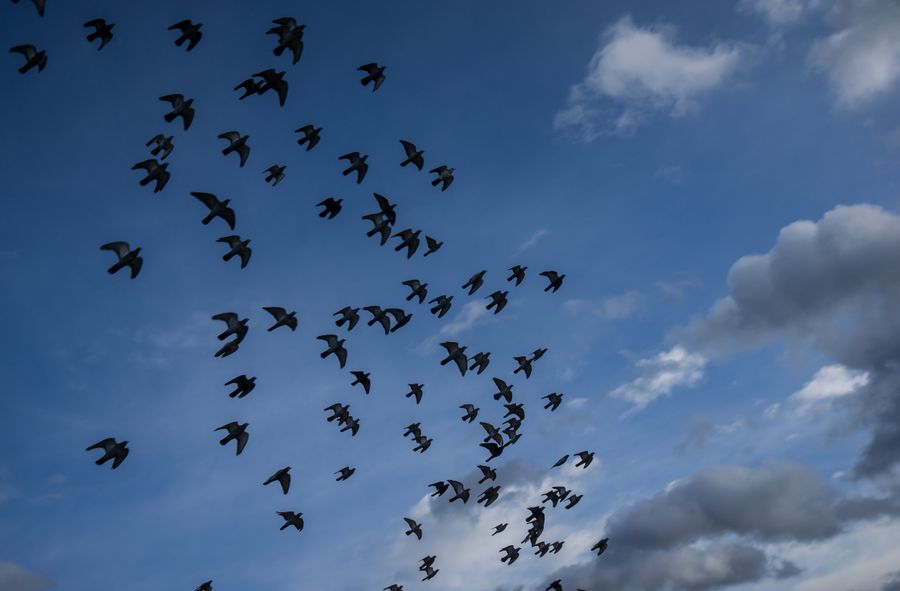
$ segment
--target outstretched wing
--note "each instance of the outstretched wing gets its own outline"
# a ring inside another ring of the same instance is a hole
[[[219,204],[219,202],[216,196],[210,193],[200,192],[191,192],[192,197],[193,196],[203,203],[207,208],[212,209]]]
[[[119,241],[103,244],[100,248],[103,250],[107,250],[114,251],[120,259],[126,256],[130,252],[130,248],[127,242]]]

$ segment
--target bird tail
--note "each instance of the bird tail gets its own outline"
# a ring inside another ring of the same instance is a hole
[[[437,186],[439,184],[440,180],[441,179],[436,179],[431,182],[432,186]]]
[[[166,122],[172,122],[176,118],[176,114],[174,112],[170,112],[165,115],[164,118]]]

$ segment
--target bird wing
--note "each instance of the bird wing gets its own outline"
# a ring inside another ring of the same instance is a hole
[[[187,30],[188,28],[192,26],[192,22],[186,19],[178,22],[168,27],[168,30],[173,30],[178,29],[183,32]]]
[[[36,54],[36,49],[33,45],[25,44],[16,46],[15,46],[10,49],[10,52],[14,52],[22,54],[27,60],[31,60]]]
[[[226,139],[233,143],[239,140],[241,136],[240,132],[234,131],[229,131],[219,134],[217,137],[221,139]]]
[[[130,450],[127,448],[122,448],[119,453],[115,458],[112,465],[112,469],[116,469],[124,460],[128,455]]]
[[[93,27],[99,29],[106,26],[106,22],[102,19],[98,18],[97,19],[93,19],[86,22],[83,26],[86,27]]]
[[[557,281],[559,276],[557,272],[553,271],[545,271],[538,274],[545,277],[552,283],[556,281]]]
[[[236,220],[234,211],[231,207],[227,207],[220,212],[219,212],[218,216],[222,218],[228,225],[232,230],[235,228]]]
[[[127,242],[121,241],[117,241],[102,245],[99,249],[114,251],[120,259],[126,256],[130,252],[130,248]]]
[[[464,485],[460,482],[455,480],[449,480],[447,481],[453,489],[456,494],[461,494],[465,489]]]
[[[391,213],[393,208],[388,199],[381,195],[377,193],[372,193],[377,202],[383,214],[387,216]]]
[[[449,168],[445,165],[441,165],[429,171],[433,173],[441,174]]]
[[[151,173],[159,167],[159,162],[155,159],[150,159],[136,163],[132,166],[132,170],[142,169],[148,171],[146,172]]]
[[[442,245],[438,241],[431,237],[426,235],[425,239],[429,250],[432,251],[437,250]]]
[[[345,348],[341,347],[335,351],[335,354],[339,360],[339,364],[340,368],[344,367],[346,363],[348,354]]]
[[[159,97],[159,100],[168,102],[172,104],[173,108],[180,106],[184,101],[184,95],[180,94],[171,94]]]
[[[501,379],[494,377],[493,380],[498,389],[502,391],[507,389],[508,385]]]
[[[284,472],[279,479],[279,480],[284,494],[288,494],[289,489],[291,481],[291,477],[290,473]]]
[[[458,342],[454,342],[448,341],[440,343],[440,347],[441,346],[446,349],[449,354],[455,353],[459,348]]]
[[[405,140],[400,140],[400,142],[403,146],[406,154],[408,158],[412,158],[416,155],[417,151],[416,146],[412,143]]]
[[[216,196],[210,193],[200,192],[191,192],[191,195],[195,197],[210,209],[212,209],[220,203]]]
[[[107,451],[113,447],[116,443],[115,439],[111,437],[102,440],[88,447],[85,451],[102,448]]]
[[[358,71],[364,71],[370,74],[375,73],[378,69],[377,63],[369,63],[358,67]]]
[[[232,248],[234,248],[240,244],[241,240],[239,236],[235,235],[231,235],[229,236],[225,236],[218,239],[217,238],[217,242],[221,242],[226,243]]]
[[[311,124],[307,124],[295,130],[295,133],[299,133],[302,132],[307,135],[311,133],[315,130],[315,126]]]
[[[460,354],[454,358],[456,364],[463,377],[468,369],[468,359],[465,354]]]
[[[350,152],[339,157],[339,159],[343,159],[352,161],[358,159],[361,153],[357,152]]]
[[[237,444],[236,455],[238,455],[242,452],[246,445],[249,439],[249,434],[247,431],[243,431],[238,435],[237,440]]]
[[[337,336],[333,334],[328,334],[324,335],[320,335],[316,337],[318,340],[322,340],[327,342],[328,346],[331,347],[335,346],[339,340]]]
[[[235,429],[239,426],[237,422],[231,421],[233,422],[231,422],[216,429],[214,430],[217,431],[222,430],[226,430],[230,432]]]
[[[263,307],[264,310],[268,312],[273,316],[276,321],[280,321],[287,315],[285,308],[279,307]]]

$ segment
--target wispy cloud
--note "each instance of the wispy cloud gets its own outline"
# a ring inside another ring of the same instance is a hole
[[[517,254],[520,254],[526,250],[536,245],[542,238],[548,234],[547,230],[542,228],[536,231],[524,242],[520,245],[517,251]]]
[[[622,320],[633,316],[638,310],[642,301],[642,297],[636,290],[623,293],[596,301],[581,299],[569,299],[563,305],[571,314],[588,314],[606,320]]]
[[[661,396],[668,396],[676,386],[692,387],[702,379],[708,358],[700,354],[690,352],[678,344],[668,351],[661,352],[653,357],[638,360],[635,365],[640,371],[642,375],[634,380],[618,387],[609,394],[614,397],[620,398],[632,403],[633,407],[626,415],[639,411]]]

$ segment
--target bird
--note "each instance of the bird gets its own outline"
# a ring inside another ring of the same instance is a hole
[[[518,363],[518,367],[512,372],[515,374],[521,371],[523,371],[525,375],[526,379],[530,378],[532,371],[532,360],[531,360],[524,356],[517,356],[513,359]]]
[[[270,68],[254,74],[254,77],[262,78],[263,82],[259,87],[257,93],[261,95],[266,93],[269,90],[275,90],[279,101],[279,106],[284,106],[288,92],[288,82],[284,80],[285,72],[280,70],[280,72]]]
[[[519,556],[519,552],[521,548],[517,548],[511,545],[508,545],[499,551],[506,554],[501,558],[501,562],[505,562],[509,565],[513,564]]]
[[[202,192],[191,192],[191,194],[208,208],[209,212],[202,221],[203,225],[208,225],[215,217],[219,217],[227,223],[230,229],[234,230],[236,221],[233,209],[229,207],[230,199],[227,198],[220,201],[214,194]]]
[[[533,351],[531,361],[535,361],[543,357],[543,355],[547,353],[548,349],[544,348],[539,348]]]
[[[500,446],[504,445],[502,437],[496,427],[490,423],[482,421],[480,424],[487,434],[483,441],[486,442],[493,440]]]
[[[500,486],[491,486],[483,491],[476,501],[477,504],[483,503],[484,507],[488,507],[492,504],[499,498],[499,494]]]
[[[429,172],[437,174],[437,177],[431,182],[432,186],[436,186],[442,183],[441,191],[445,191],[452,183],[454,179],[454,168],[447,167],[446,165],[440,165]]]
[[[344,405],[340,403],[336,403],[322,410],[332,412],[331,416],[326,418],[329,423],[337,419],[339,425],[345,422],[350,418],[349,411],[349,405]]]
[[[262,485],[268,485],[277,481],[281,486],[284,495],[288,494],[291,482],[290,468],[289,466],[278,470],[267,479]]]
[[[391,225],[396,224],[396,211],[395,213],[396,204],[391,204],[386,197],[378,193],[372,193],[379,206],[381,214],[388,220]]]
[[[118,241],[105,244],[100,247],[101,250],[107,250],[115,252],[118,258],[117,262],[107,269],[109,274],[113,274],[126,266],[130,267],[130,275],[132,279],[136,278],[142,267],[143,259],[140,255],[141,247],[131,249],[128,243],[123,241]]]
[[[404,517],[404,519],[407,524],[409,528],[405,533],[406,536],[412,535],[414,534],[420,541],[422,538],[422,532],[421,525],[414,520],[408,517]]]
[[[45,0],[32,0],[38,12],[39,16],[43,17],[45,12]],[[17,3],[21,0],[13,0],[13,3]]]
[[[351,437],[355,436],[358,433],[360,421],[349,415],[343,422],[345,426],[339,430],[342,432],[349,430],[351,431]]]
[[[346,466],[334,473],[340,475],[335,481],[342,481],[348,479],[354,473],[356,469]]]
[[[438,319],[439,318],[443,317],[449,310],[451,308],[453,296],[440,295],[428,302],[437,304],[430,310],[432,314],[437,314]]]
[[[496,481],[497,475],[496,470],[488,466],[484,465],[478,465],[477,467],[481,472],[483,476],[478,482],[478,484],[481,484],[487,480]]]
[[[340,327],[347,323],[347,331],[351,330],[355,327],[359,320],[359,308],[354,308],[349,306],[345,306],[334,314],[332,316],[340,316],[335,323],[338,327]]]
[[[379,306],[367,306],[363,308],[373,316],[367,323],[368,326],[372,326],[377,322],[381,325],[386,336],[390,331],[390,319],[387,314],[386,311]]]
[[[367,233],[367,237],[372,237],[380,233],[380,245],[384,245],[391,236],[391,226],[388,220],[380,212],[362,216],[361,219],[368,220],[374,225]]]
[[[544,512],[544,508],[539,506],[531,506],[533,507],[528,507],[529,515],[526,519],[526,523],[536,523],[542,526],[544,522],[545,517]]]
[[[263,82],[252,77],[247,79],[246,79],[234,87],[233,90],[242,90],[243,94],[239,98],[239,100],[243,100],[250,96],[260,94],[260,90],[262,86]]]
[[[203,583],[194,590],[195,591],[212,591],[212,580],[210,580]]]
[[[462,499],[463,503],[467,503],[469,496],[470,491],[460,482],[455,480],[447,480],[448,484],[453,488],[454,494],[449,500],[451,503],[458,499]]]
[[[547,554],[551,547],[547,542],[542,541],[538,541],[536,545],[538,549],[534,552],[536,556],[543,557]]]
[[[540,273],[540,275],[546,277],[549,283],[544,289],[545,293],[551,289],[554,294],[561,286],[565,277],[565,274],[560,274],[555,271],[549,270],[551,271],[545,271]]]
[[[486,309],[490,310],[493,306],[494,310],[494,314],[497,314],[506,306],[507,302],[508,291],[497,290],[489,295],[488,298],[492,300],[487,304]]]
[[[422,564],[418,567],[422,572],[427,568],[433,566],[433,565],[437,557],[432,555],[428,555],[419,560]]]
[[[236,451],[236,455],[240,455],[247,443],[249,438],[249,434],[246,429],[250,423],[245,423],[231,422],[216,429],[214,431],[227,430],[227,435],[219,441],[220,445],[224,446],[232,440],[236,440],[237,444]]]
[[[350,152],[339,157],[339,160],[348,160],[349,166],[341,173],[344,177],[355,171],[357,174],[357,184],[360,184],[366,175],[368,168],[368,164],[365,162],[369,155],[362,155],[358,152]]]
[[[95,465],[101,465],[112,459],[113,460],[112,469],[116,469],[126,458],[130,451],[127,447],[128,441],[117,442],[114,438],[110,437],[102,440],[86,448],[85,452],[97,449],[103,449],[104,453],[100,458],[95,461]]]
[[[515,416],[522,420],[525,418],[524,408],[522,404],[511,403],[504,405],[507,410],[507,412],[504,418],[508,416]]]
[[[520,265],[516,265],[509,269],[512,273],[507,279],[507,281],[511,281],[515,280],[515,287],[521,284],[525,277],[525,272],[528,268]]]
[[[416,422],[406,426],[403,435],[404,439],[405,438],[412,435],[414,439],[422,438],[422,432],[420,427],[421,423]]]
[[[553,392],[541,398],[549,401],[544,407],[544,409],[549,409],[551,412],[557,409],[562,402],[563,394]]]
[[[287,166],[279,165],[273,165],[263,171],[266,175],[265,182],[269,183],[273,186],[278,185],[285,177],[284,172]]]
[[[563,456],[550,468],[552,468],[559,467],[566,463],[567,459],[568,461],[569,455],[567,454]]]
[[[335,199],[331,197],[326,198],[315,206],[324,208],[318,215],[323,218],[327,216],[330,220],[338,215],[342,209],[342,204],[343,199]]]
[[[403,586],[401,585],[395,584],[391,584],[390,586],[383,588],[383,590],[381,591],[403,591]]]
[[[292,64],[296,64],[301,58],[304,46],[302,39],[305,25],[298,24],[294,18],[288,17],[283,17],[272,20],[279,26],[270,28],[266,34],[274,34],[278,35],[278,43],[273,52],[276,56],[281,56],[287,48],[292,52]]]
[[[490,352],[479,352],[474,355],[471,359],[472,363],[469,367],[470,370],[474,370],[477,366],[477,374],[479,375],[488,367],[490,360]]]
[[[409,287],[412,292],[406,297],[406,301],[410,301],[414,298],[418,298],[420,305],[424,302],[427,297],[427,290],[428,284],[415,279],[412,279],[402,282],[402,285]]]
[[[493,441],[489,442],[485,442],[478,444],[487,450],[491,454],[484,462],[489,462],[493,459],[500,456],[505,448],[505,445],[499,445]]]
[[[441,365],[445,365],[451,361],[455,362],[462,376],[464,376],[468,368],[468,360],[465,354],[466,346],[459,346],[457,342],[447,341],[439,344],[447,351],[447,355],[440,363]]]
[[[398,252],[404,248],[407,248],[407,259],[411,258],[415,253],[419,247],[420,241],[419,236],[422,230],[413,230],[409,228],[397,233],[392,236],[401,238],[401,242],[393,249]]]
[[[430,236],[426,235],[425,238],[427,246],[427,251],[422,256],[427,256],[438,251],[442,247],[444,243],[442,241],[440,242]]]
[[[152,156],[160,156],[160,160],[165,160],[170,155],[174,148],[174,144],[172,142],[174,136],[166,136],[162,134],[158,134],[145,143],[148,147],[155,144],[154,148],[150,151]]]
[[[563,591],[560,579],[556,579],[549,584],[545,589],[545,591]]]
[[[400,163],[401,167],[404,167],[411,163],[415,165],[420,172],[424,165],[423,150],[418,150],[416,146],[411,142],[404,140],[400,140],[406,155],[406,159]]]
[[[543,494],[543,498],[542,503],[551,502],[553,507],[556,507],[560,499],[560,495],[555,489],[551,489]]]
[[[290,511],[284,512],[275,512],[284,519],[284,524],[279,528],[281,532],[289,526],[294,526],[298,531],[302,531],[304,524],[302,517],[302,512],[295,513]]]
[[[557,554],[562,548],[565,542],[563,541],[556,541],[551,543],[551,548],[550,552]]]
[[[466,413],[461,419],[465,422],[472,423],[477,417],[478,413],[480,409],[469,403],[464,404],[458,407],[466,411]]]
[[[362,385],[364,390],[365,394],[369,394],[371,385],[370,379],[369,378],[370,374],[360,371],[351,371],[350,373],[354,376],[354,380],[351,384],[351,386],[358,384]]]
[[[432,578],[438,573],[440,569],[434,569],[430,566],[427,566],[420,570],[426,573],[426,576],[421,581],[426,581]]]
[[[335,334],[327,334],[323,335],[319,335],[316,339],[325,341],[327,345],[326,350],[319,354],[323,359],[332,354],[336,356],[339,362],[340,368],[344,368],[347,358],[347,350],[343,345],[345,341],[344,339],[339,339]]]
[[[245,374],[241,374],[225,383],[224,385],[234,385],[235,389],[227,395],[232,398],[242,398],[249,394],[256,386],[256,377],[249,377]]]
[[[508,524],[509,523],[501,523],[495,526],[494,525],[492,536],[496,535],[503,532],[507,528]]]
[[[220,357],[224,358],[232,354],[238,350],[240,341],[236,339],[223,345],[214,355],[216,357]]]
[[[608,538],[603,538],[596,543],[591,549],[591,552],[596,551],[598,556],[602,555],[606,550],[608,546]]]
[[[435,492],[433,492],[430,496],[434,497],[435,496],[441,496],[449,489],[450,485],[443,481],[439,481],[431,484],[427,486],[435,488]]]
[[[370,63],[361,66],[356,70],[366,72],[367,75],[363,77],[360,81],[363,86],[367,86],[370,82],[374,82],[372,89],[373,93],[378,90],[385,80],[384,72],[387,66],[380,66],[376,63]]]
[[[566,500],[566,504],[565,509],[570,509],[574,507],[583,497],[583,495],[572,495]]]
[[[203,23],[194,23],[190,20],[183,20],[168,27],[168,30],[179,30],[182,34],[176,39],[175,44],[179,47],[183,45],[185,41],[189,42],[186,50],[191,51],[200,41],[202,37],[201,27]]]
[[[264,307],[262,308],[272,315],[276,322],[266,330],[269,332],[273,331],[279,327],[286,326],[292,331],[296,330],[298,323],[296,315],[296,311],[287,312],[285,308],[274,306]]]
[[[416,439],[417,446],[412,450],[417,452],[424,453],[430,446],[432,442],[432,438],[421,437]]]
[[[412,383],[414,384],[409,384],[410,388],[410,392],[404,396],[408,398],[411,397],[415,397],[416,404],[420,404],[423,396],[423,384]]]
[[[230,249],[222,258],[226,262],[235,256],[239,256],[241,261],[241,269],[246,267],[251,257],[252,249],[248,246],[251,240],[243,240],[237,235],[229,235],[217,239],[217,242],[227,243]]]
[[[250,152],[250,147],[246,143],[249,138],[249,135],[242,136],[239,131],[227,131],[216,136],[220,139],[226,139],[230,143],[221,151],[224,156],[234,152],[238,152],[240,159],[240,167],[244,167]]]
[[[312,124],[307,124],[295,130],[295,133],[302,133],[305,135],[296,141],[300,146],[306,144],[306,151],[310,151],[320,140],[320,133],[323,129],[320,127],[316,127]]]
[[[112,30],[115,25],[113,24],[108,24],[102,17],[85,22],[83,26],[87,28],[94,28],[94,31],[87,35],[87,41],[90,42],[99,39],[100,43],[98,47],[98,51],[103,49],[113,38]]]
[[[503,397],[507,403],[512,402],[513,389],[513,385],[507,384],[504,380],[494,377],[493,381],[499,391],[493,395],[494,400],[498,400]]]
[[[221,341],[227,339],[230,335],[235,335],[237,341],[242,341],[248,331],[248,319],[240,319],[236,313],[230,312],[224,312],[212,316],[212,320],[219,320],[227,323],[227,329],[216,337]]]
[[[586,470],[590,465],[594,458],[594,452],[582,451],[575,454],[580,459],[576,462],[575,467],[582,467]]]
[[[486,270],[483,270],[476,273],[467,280],[465,284],[462,285],[462,289],[468,289],[468,295],[472,295],[483,285],[484,281],[484,277],[486,273]]]
[[[390,330],[391,333],[395,332],[407,324],[412,318],[413,314],[407,313],[403,310],[399,308],[388,308],[384,311],[394,317],[394,325]]]
[[[188,130],[191,125],[195,115],[195,109],[192,107],[194,99],[185,99],[184,95],[178,93],[161,96],[158,100],[168,102],[172,105],[172,110],[168,113],[164,115],[164,120],[170,123],[180,116],[182,119],[184,130]]]
[[[146,175],[140,182],[141,187],[155,181],[154,194],[163,190],[170,178],[170,174],[167,169],[169,164],[159,162],[155,159],[149,159],[137,163],[132,166],[132,170],[142,169],[146,171]]]
[[[35,46],[28,44],[14,46],[10,50],[11,53],[19,53],[25,57],[25,64],[18,69],[20,74],[24,74],[36,66],[39,72],[43,71],[47,63],[47,55],[45,50],[38,50]]]

